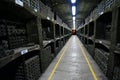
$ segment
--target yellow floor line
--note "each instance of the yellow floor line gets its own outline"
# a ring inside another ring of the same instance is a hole
[[[65,47],[65,48],[62,53],[60,57],[52,71],[49,77],[48,76],[48,80],[52,80],[51,79],[53,76],[59,64],[62,59],[62,57],[63,57],[65,53],[68,48],[68,44],[70,43],[71,37],[70,39],[66,46]]]
[[[79,41],[80,50],[81,48],[82,54],[83,54],[86,61],[91,72],[94,78],[94,80],[98,80],[96,75],[92,67],[92,65],[91,65],[89,60],[86,54],[86,53],[83,48],[81,43]]]

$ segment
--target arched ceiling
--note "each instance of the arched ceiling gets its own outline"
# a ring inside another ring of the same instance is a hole
[[[71,0],[41,0],[42,2],[52,8],[54,12],[56,12],[57,15],[67,24],[68,24],[68,25],[71,29],[73,27],[72,22],[73,24],[72,19],[72,12],[71,5],[72,7]],[[85,18],[97,5],[101,0],[75,0],[77,1],[76,4],[77,9],[76,16],[76,29],[78,27]]]

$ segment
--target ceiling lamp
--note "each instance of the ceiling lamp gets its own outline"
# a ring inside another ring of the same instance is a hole
[[[73,17],[73,21],[75,21],[76,17],[74,15]]]
[[[73,27],[75,30],[75,21],[73,21]]]
[[[76,3],[76,0],[71,0],[71,2],[72,4]]]
[[[72,15],[75,16],[76,14],[76,6],[72,6]]]

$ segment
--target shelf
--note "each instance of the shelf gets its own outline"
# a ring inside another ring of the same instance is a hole
[[[80,34],[80,36],[85,37],[85,35],[84,34]]]
[[[66,34],[66,35],[63,36],[65,37],[70,36],[68,35],[70,34]]]
[[[90,36],[94,35],[94,21],[89,23],[89,27],[88,30],[89,30],[88,33],[89,37]]]
[[[49,44],[55,41],[53,40],[55,39],[50,39],[52,40],[44,40],[43,43],[43,47],[45,47]]]
[[[114,53],[120,54],[120,8],[119,6],[116,10],[116,12],[115,10],[113,15],[115,16],[114,21],[114,25],[113,23],[114,30],[112,36],[113,40],[112,38],[112,44],[113,42],[112,47],[114,49]],[[118,15],[117,16],[117,14],[118,14]]]
[[[95,43],[97,43],[104,45],[106,48],[110,49],[110,43],[111,45],[110,41],[98,39],[97,40],[96,38]]]
[[[19,5],[14,2],[16,1],[12,1],[10,0],[8,1],[2,1],[0,4],[0,9],[2,10],[0,14],[4,15],[6,18],[11,18],[11,17],[16,20],[16,18],[21,19],[23,19],[20,21],[23,21],[27,19],[33,18],[33,17],[37,16],[37,15],[34,10],[30,7],[28,5],[24,4],[24,6],[19,6]],[[17,17],[14,18],[14,16],[16,16],[17,14]],[[19,12],[19,14],[16,13]],[[10,13],[12,14],[7,14]],[[7,10],[7,11],[6,12],[6,10]]]
[[[95,48],[95,54],[94,58],[97,63],[105,75],[106,73],[107,75],[108,66],[108,62],[110,53],[107,52],[101,49],[97,48]]]
[[[55,37],[59,37],[60,35],[60,25],[59,24],[55,24]]]
[[[64,29],[61,25],[61,36],[63,36],[63,29]]]
[[[83,36],[88,39],[88,35]]]
[[[104,14],[99,17],[96,22],[96,31],[95,35],[97,35],[94,37],[98,39],[111,40],[111,35],[112,29],[111,31],[112,27],[112,12],[108,12]],[[109,18],[108,19],[108,17],[109,17]]]
[[[36,16],[37,16],[34,10],[27,5],[25,3],[24,6],[21,6],[15,3],[15,0],[6,0],[4,1],[2,0],[0,4],[1,14],[0,12],[1,18],[1,23],[0,25],[4,25],[6,26],[5,29],[6,27],[6,32],[9,32],[7,36],[6,37],[5,42],[7,39],[8,43],[8,46],[7,51],[9,48],[11,52],[11,54],[7,55],[4,57],[0,58],[0,68],[6,65],[10,62],[27,53],[35,50],[40,50],[40,49],[39,45],[27,45],[27,43],[38,43],[39,39],[38,41],[37,32],[39,30],[35,30],[38,29],[37,26]],[[19,33],[21,32],[20,29],[24,29],[23,33]],[[12,26],[14,28],[9,28]],[[6,52],[6,49],[2,48],[5,50]],[[12,49],[11,47],[12,44]],[[28,27],[29,25],[29,29]],[[32,33],[31,31],[32,29]],[[12,32],[12,36],[11,34]],[[1,39],[2,41],[2,38]],[[12,40],[9,40],[10,39]],[[25,45],[27,46],[24,46]]]
[[[91,40],[92,40],[93,42],[94,38],[93,36],[87,38]]]
[[[12,50],[13,54],[2,58],[0,60],[0,68],[1,68],[6,65],[10,62],[25,54],[31,52],[31,51],[40,50],[40,46],[39,45],[35,45],[33,46],[25,47],[17,48]]]
[[[115,47],[114,53],[120,54],[120,47]]]
[[[89,38],[88,35],[81,34],[79,35],[88,39]]]
[[[94,44],[94,40],[92,39],[88,39],[87,45],[88,44],[89,45],[93,45]]]
[[[52,21],[46,19],[42,19],[41,21],[42,27],[42,32],[43,40],[45,40],[48,39],[46,40],[53,39],[54,39],[54,27],[52,26],[54,26]]]
[[[64,28],[64,35],[66,35],[72,32],[69,31],[71,30],[69,30],[66,28]]]
[[[88,35],[88,25],[85,25],[85,35]]]
[[[55,39],[56,41],[62,39],[59,37]]]
[[[65,36],[61,36],[60,39],[63,39],[64,37]]]

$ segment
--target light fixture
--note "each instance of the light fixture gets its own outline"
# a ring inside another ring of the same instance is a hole
[[[72,7],[72,14],[73,18],[72,16],[73,22],[73,27],[75,30],[75,24],[76,16],[75,18],[76,12],[76,6],[74,5]],[[77,3],[76,2],[76,0],[71,0],[71,3],[73,4]]]
[[[73,27],[75,30],[75,21],[73,21]]]
[[[23,2],[20,0],[15,0],[15,3],[21,6],[23,6]]]
[[[72,6],[72,15],[75,16],[76,14],[76,6]]]
[[[74,3],[72,4],[76,3],[76,0],[71,0],[71,3]]]
[[[73,17],[73,21],[75,21],[76,17],[74,15]]]

